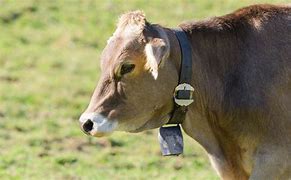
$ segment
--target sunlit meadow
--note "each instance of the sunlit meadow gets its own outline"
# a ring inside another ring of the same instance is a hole
[[[109,137],[97,139],[88,137],[79,130],[78,117],[86,107],[100,74],[99,63],[99,56],[107,40],[113,33],[119,15],[130,10],[140,9],[145,12],[149,21],[173,28],[183,21],[222,15],[244,6],[256,3],[285,3],[289,0],[270,0],[262,1],[240,0],[169,0],[133,1],[110,0],[106,1],[95,0],[0,0],[0,179],[150,179],[219,179],[211,167],[205,152],[196,142],[185,135],[185,154],[178,157],[162,157],[159,148],[156,130],[136,134],[122,133],[115,133]]]

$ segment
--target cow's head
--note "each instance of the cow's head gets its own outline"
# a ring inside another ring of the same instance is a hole
[[[147,22],[143,13],[139,11],[135,11],[122,15],[119,21],[116,31],[109,40],[101,56],[101,76],[98,84],[93,94],[89,105],[85,112],[80,116],[81,127],[85,132],[94,136],[103,136],[116,130],[121,131],[136,132],[159,127],[167,122],[169,113],[173,110],[173,91],[178,81],[178,72],[174,62],[171,57],[170,39],[168,35],[168,30],[156,25],[151,24]]]

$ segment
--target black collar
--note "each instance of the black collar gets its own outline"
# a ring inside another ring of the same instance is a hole
[[[180,71],[179,82],[176,88],[175,87],[174,98],[175,105],[170,119],[167,124],[181,124],[184,120],[186,116],[187,111],[187,107],[195,100],[193,100],[193,96],[194,88],[190,85],[191,83],[192,71],[192,50],[191,45],[187,36],[185,32],[180,28],[178,29],[173,29],[173,31],[178,40],[181,54],[181,60]]]

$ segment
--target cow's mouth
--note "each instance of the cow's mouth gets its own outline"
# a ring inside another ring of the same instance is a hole
[[[107,136],[116,130],[122,130],[117,126],[122,125],[117,123],[117,121],[108,120],[107,118],[99,114],[95,113],[89,113],[87,114],[83,114],[80,118],[81,129],[88,135],[90,135],[96,137],[100,137]],[[162,126],[168,122],[170,118],[170,112],[169,114],[163,115],[154,115],[148,120],[144,123],[138,127],[134,129],[128,130],[128,132],[133,133],[137,133],[146,130],[154,129]]]

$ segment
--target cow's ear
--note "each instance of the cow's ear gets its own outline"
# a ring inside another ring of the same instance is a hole
[[[158,71],[159,67],[163,65],[164,60],[168,58],[170,50],[168,39],[157,38],[153,38],[151,41],[146,44],[145,48],[145,52],[147,61],[146,63],[146,67],[152,74],[155,79],[157,79],[158,75]]]

